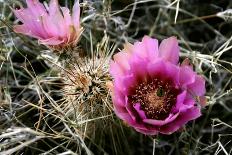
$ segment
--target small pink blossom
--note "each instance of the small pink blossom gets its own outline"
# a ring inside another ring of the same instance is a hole
[[[47,9],[42,3],[37,0],[26,0],[27,6],[29,8],[22,8],[14,10],[13,11],[15,15],[23,24],[14,26],[14,31],[17,33],[21,33],[35,38],[39,40],[39,43],[53,47],[62,47],[71,45],[72,46],[77,43],[82,31],[80,24],[80,9],[78,0],[75,3],[72,12],[72,17],[70,14],[70,10],[65,7],[60,7],[57,0],[51,0]]]
[[[114,79],[112,87],[111,85],[112,93],[112,98],[115,112],[117,116],[123,120],[130,126],[134,127],[137,131],[147,135],[156,135],[159,133],[166,134],[170,134],[178,130],[189,121],[198,118],[201,114],[201,106],[203,106],[205,91],[205,80],[194,71],[188,60],[185,60],[180,66],[179,61],[179,48],[177,39],[175,37],[171,37],[162,41],[160,45],[158,45],[158,40],[145,36],[142,40],[142,42],[137,42],[133,45],[127,43],[122,51],[114,55],[114,60],[110,65],[110,73]]]

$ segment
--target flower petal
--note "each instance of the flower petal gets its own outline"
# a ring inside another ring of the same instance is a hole
[[[161,120],[149,119],[144,119],[143,122],[144,122],[151,125],[158,126],[162,126],[166,124],[171,122],[176,119],[179,114],[180,113],[175,113],[177,114],[170,114],[165,120]]]
[[[168,79],[168,80],[172,79],[172,82],[174,82],[174,84],[178,85],[179,83],[179,68],[171,63],[167,62],[165,62],[161,59],[157,59],[157,60],[149,64],[148,63],[147,69],[150,77],[158,77],[164,80]]]
[[[207,98],[204,96],[200,96],[199,99],[199,103],[202,105],[200,106],[204,106],[203,107],[207,105]]]
[[[196,73],[195,73],[191,70],[192,69],[186,66],[182,66],[184,67],[180,67],[179,77],[179,81],[180,85],[182,88],[186,88],[187,85],[194,83],[195,79]]]
[[[198,107],[194,107],[194,108],[189,109],[185,112],[184,113],[180,113],[178,117],[173,121],[168,124],[165,125],[160,128],[160,132],[164,134],[171,134],[179,129],[185,124],[189,121],[192,120],[193,120],[201,116],[201,113],[199,108]]]
[[[130,72],[127,73],[130,74],[134,74],[132,75],[136,78],[137,82],[140,81],[146,81],[147,79],[148,72],[147,71],[147,65],[148,65],[147,61],[143,59],[138,59],[140,58],[137,57],[133,58],[130,62]]]
[[[27,5],[30,10],[33,14],[33,17],[34,15],[37,19],[39,16],[42,16],[46,14],[47,14],[46,10],[43,4],[42,4],[37,0],[26,0]]]
[[[190,93],[194,93],[192,94],[198,96],[202,96],[204,95],[206,91],[205,86],[205,80],[203,79],[204,78],[198,75],[196,75],[194,83],[193,83],[189,85],[188,84],[188,89],[192,92]]]
[[[124,74],[124,72],[122,68],[115,62],[111,60],[110,63],[110,71],[109,71],[111,75],[115,78],[120,77],[118,76],[123,76]]]
[[[158,129],[141,129],[135,128],[135,130],[146,135],[157,135],[158,133]]]
[[[158,57],[158,51],[159,53],[158,49],[159,51],[158,46],[158,40],[156,39],[154,39],[148,36],[144,36],[142,40],[142,42],[145,46],[145,50],[143,51],[146,51],[147,56],[150,61],[152,61]]]
[[[29,9],[21,9],[19,10],[13,10],[13,11],[17,18],[19,18],[19,20],[23,22],[24,26],[27,27],[28,31],[30,31],[31,34],[33,34],[33,36],[38,36],[35,38],[44,38],[43,32],[44,34],[44,29],[40,26],[38,26],[37,19],[35,18],[34,17]],[[27,35],[30,33],[25,34]]]
[[[162,41],[159,47],[159,56],[165,60],[168,61],[172,62],[173,64],[177,64],[179,60],[179,51],[180,51],[176,37],[171,37]]]
[[[62,12],[64,17],[64,22],[66,27],[66,31],[69,31],[69,26],[73,25],[70,13],[69,9],[65,7],[61,7]]]
[[[181,64],[181,66],[187,66],[191,68],[193,71],[193,67],[192,64],[191,64],[189,59],[187,58],[185,59],[184,60]]]
[[[22,25],[15,25],[13,28],[16,33],[21,33],[26,35],[31,36],[38,39],[40,39],[42,38],[38,36],[33,34],[31,30],[24,24]]]
[[[134,79],[133,75],[128,75],[124,77],[121,77],[115,78],[114,82],[115,84],[115,88],[118,89],[116,90],[121,92],[125,95],[128,95],[129,92],[131,87],[133,87],[136,82],[135,81],[135,77]]]
[[[129,58],[129,55],[125,52],[120,52],[114,55],[114,61],[120,66],[123,71],[126,71],[130,69],[129,60],[128,62]]]
[[[59,30],[57,34],[55,35],[59,36],[64,37],[62,38],[67,37],[67,31],[64,30],[66,30],[65,27],[65,23],[64,18],[61,13],[58,3],[58,1],[56,0],[51,0],[49,4],[49,17],[48,17],[51,22],[53,22],[53,27],[57,27],[55,28]]]
[[[80,9],[79,0],[76,0],[76,1],[73,7],[72,17],[73,23],[76,29],[79,29],[80,27]]]
[[[59,40],[58,38],[54,37],[53,38],[45,39],[40,39],[39,42],[40,44],[49,45],[54,45],[52,46],[58,45],[64,42],[63,40]]]
[[[152,63],[148,64],[147,69],[150,77],[154,77],[159,76],[164,77],[165,73],[165,64],[162,60],[158,60]]]
[[[172,110],[172,113],[183,112],[187,110],[188,109],[192,108],[194,105],[194,101],[192,105],[191,103],[190,105],[190,101],[192,103],[191,101],[193,101],[193,100],[188,100],[186,99],[187,93],[187,91],[183,91],[182,93],[177,96],[176,103]]]
[[[144,111],[140,109],[142,108],[141,107],[140,103],[137,103],[133,105],[134,108],[137,112],[141,119],[146,119],[146,116]]]
[[[138,115],[136,111],[133,106],[133,104],[129,102],[127,97],[125,97],[126,99],[125,98],[126,102],[126,105],[125,103],[126,107],[126,108],[131,117],[134,121],[137,121],[137,117]]]

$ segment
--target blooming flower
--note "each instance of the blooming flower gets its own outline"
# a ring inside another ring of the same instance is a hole
[[[75,2],[72,12],[72,17],[68,8],[64,7],[59,7],[57,0],[51,0],[48,9],[41,3],[37,0],[26,0],[28,8],[24,8],[13,10],[13,11],[16,16],[23,24],[14,26],[14,31],[17,33],[21,33],[38,39],[39,43],[50,46],[55,47],[63,47],[69,45],[75,45],[79,38],[82,31],[80,24],[80,9],[78,1]]]
[[[176,131],[189,121],[198,118],[201,114],[201,107],[199,103],[204,104],[205,84],[205,80],[195,72],[194,72],[192,67],[186,59],[182,64],[179,64],[179,48],[177,40],[175,37],[171,37],[162,41],[159,47],[158,45],[158,41],[147,36],[142,39],[142,42],[137,42],[133,45],[127,43],[122,51],[116,54],[110,65],[110,73],[114,79],[112,88],[112,98],[115,112],[117,116],[123,120],[130,126],[134,127],[137,131],[147,135],[156,135],[159,133],[166,134],[170,134]]]

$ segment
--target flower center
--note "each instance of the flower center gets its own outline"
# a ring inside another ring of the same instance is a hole
[[[172,85],[170,81],[163,81],[158,79],[154,79],[150,82],[144,82],[138,85],[137,86],[133,92],[128,98],[129,98],[130,102],[134,104],[139,103],[141,104],[141,108],[145,113],[148,119],[149,118],[154,119],[161,120],[165,119],[169,114],[173,106],[176,102],[176,98],[178,94],[179,90],[180,89],[177,89],[173,86]]]

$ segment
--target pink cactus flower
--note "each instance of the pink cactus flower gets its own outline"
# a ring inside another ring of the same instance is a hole
[[[14,31],[17,33],[21,33],[35,38],[39,40],[39,43],[52,47],[56,47],[73,46],[77,43],[82,31],[80,24],[80,9],[78,0],[75,3],[72,12],[72,17],[70,14],[70,10],[65,7],[60,7],[57,0],[51,0],[48,9],[41,3],[37,0],[26,0],[28,8],[24,8],[13,10],[15,16],[24,24],[14,26]]]
[[[111,85],[113,105],[116,115],[129,125],[133,127],[137,131],[147,135],[167,134],[171,134],[179,129],[189,121],[198,118],[201,114],[201,108],[205,101],[204,97],[205,91],[205,80],[195,72],[194,72],[192,67],[186,59],[182,64],[179,64],[179,48],[177,39],[175,37],[171,37],[162,41],[158,47],[158,41],[147,36],[142,39],[142,42],[137,42],[133,45],[127,43],[122,51],[114,55],[114,60],[110,65],[110,74],[114,77],[113,85]]]

